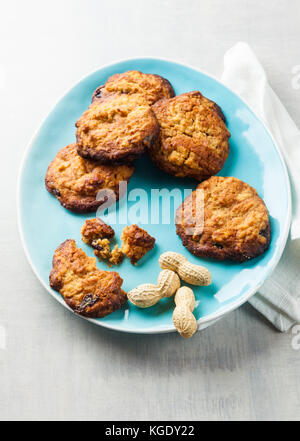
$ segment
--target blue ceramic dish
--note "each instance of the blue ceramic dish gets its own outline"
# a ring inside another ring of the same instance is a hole
[[[145,224],[148,206],[141,204],[141,225],[158,240],[155,249],[147,254],[136,268],[127,259],[117,269],[124,280],[123,288],[127,291],[141,283],[154,282],[159,272],[158,257],[164,251],[171,250],[182,253],[193,263],[206,265],[212,273],[213,283],[210,287],[194,287],[197,303],[195,313],[199,326],[204,326],[239,306],[256,292],[275,267],[283,251],[288,235],[291,213],[290,187],[286,168],[276,143],[262,122],[242,99],[208,74],[193,68],[167,60],[152,58],[139,58],[126,60],[103,67],[84,78],[61,99],[46,118],[26,150],[19,178],[18,195],[19,222],[20,232],[27,257],[35,273],[48,292],[66,307],[60,295],[49,287],[48,279],[51,268],[53,252],[59,244],[68,238],[73,238],[88,255],[93,256],[92,249],[81,242],[80,229],[85,219],[95,216],[91,214],[73,214],[62,207],[56,199],[45,190],[44,178],[48,165],[59,149],[75,141],[75,122],[89,104],[94,89],[105,82],[110,75],[133,69],[164,76],[171,82],[177,94],[198,89],[206,96],[219,104],[224,112],[231,135],[229,157],[219,175],[234,176],[245,181],[255,188],[264,200],[270,213],[272,236],[270,248],[264,255],[242,264],[200,259],[193,256],[184,248],[176,234],[173,221],[174,209],[170,210],[171,224]],[[154,333],[169,332],[175,330],[172,323],[173,299],[165,299],[149,309],[140,309],[130,304],[103,319],[89,320],[98,325],[121,331],[140,333]],[[195,181],[177,179],[160,172],[145,155],[136,164],[136,170],[128,187],[132,201],[118,203],[117,213],[123,217],[128,214],[139,196],[133,189],[143,189],[150,195],[151,189],[174,188],[193,190],[196,185]],[[116,236],[120,237],[124,224],[115,225]],[[103,263],[98,263],[99,268],[108,269]]]

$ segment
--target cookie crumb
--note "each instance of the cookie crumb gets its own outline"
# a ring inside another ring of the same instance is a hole
[[[123,254],[121,247],[120,249],[118,245],[115,245],[115,246],[111,252],[111,257],[110,255],[109,262],[113,265],[117,265],[121,264],[124,258],[124,252]]]
[[[113,228],[105,223],[102,219],[98,218],[86,220],[81,230],[82,240],[87,244],[94,248],[94,253],[97,258],[102,261],[105,261],[109,266],[114,265],[118,265],[122,263],[124,255],[121,249],[116,244],[111,251],[111,246],[110,240],[114,238],[115,234]]]
[[[110,243],[108,239],[96,239],[98,240],[94,240],[91,245],[95,249],[94,252],[95,256],[98,257],[99,260],[107,260],[111,257]]]

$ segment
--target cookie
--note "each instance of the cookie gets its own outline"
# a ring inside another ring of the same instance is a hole
[[[136,264],[144,255],[154,247],[155,242],[155,238],[149,235],[147,231],[134,224],[130,226],[126,226],[123,230],[121,238],[122,240],[122,253],[126,254],[132,264]]]
[[[93,101],[98,99],[110,93],[137,94],[142,95],[150,106],[157,101],[164,98],[170,98],[175,96],[173,88],[168,80],[156,74],[146,74],[139,71],[129,71],[111,76],[104,85],[98,87],[95,91],[92,98]]]
[[[201,181],[219,172],[223,166],[229,154],[229,141],[230,134],[226,127],[224,116],[219,106],[202,95],[199,91],[182,94],[171,99],[163,99],[154,104],[152,108],[160,125],[160,134],[156,141],[148,150],[151,158],[158,167],[164,171],[177,177],[190,177]]]
[[[104,164],[115,164],[130,163],[139,157],[144,151],[146,146],[150,148],[157,137],[159,132],[159,126],[156,118],[150,107],[144,99],[139,95],[116,94],[109,94],[98,100],[95,100],[79,119],[76,123],[77,130],[76,135],[78,152],[82,157],[99,161]]]
[[[214,176],[198,185],[197,190],[187,197],[176,213],[176,230],[181,239],[184,246],[194,255],[222,260],[228,259],[234,261],[242,262],[260,255],[268,249],[271,235],[268,211],[263,201],[258,195],[255,189],[246,183],[234,177],[224,177]],[[204,214],[203,231],[197,231],[197,224],[201,224],[199,217],[203,215],[202,202],[204,207]],[[195,197],[199,190],[203,192],[201,197]]]
[[[122,307],[127,302],[127,295],[121,288],[123,281],[117,272],[98,270],[96,266],[96,260],[87,256],[82,249],[78,248],[74,240],[69,239],[64,242],[56,249],[53,259],[53,266],[49,278],[51,287],[60,293],[69,307],[78,314],[88,317],[99,318],[104,317]]]
[[[134,170],[133,166],[119,165],[121,166],[102,165],[97,162],[84,159],[77,154],[77,148],[76,144],[70,144],[58,152],[55,158],[50,164],[47,171],[45,179],[45,184],[48,191],[57,197],[63,207],[75,212],[94,212],[104,202],[103,198],[97,202],[96,198],[97,194],[100,190],[107,189],[113,190],[117,199],[119,199],[119,183],[123,181],[128,182]]]

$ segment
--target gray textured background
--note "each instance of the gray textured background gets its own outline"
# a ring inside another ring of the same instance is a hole
[[[16,228],[15,191],[17,174],[24,149],[34,131],[63,92],[90,71],[106,63],[123,57],[150,55],[166,57],[196,65],[216,74],[221,74],[223,53],[237,41],[244,40],[250,43],[265,66],[272,85],[296,121],[300,126],[300,91],[291,88],[292,68],[300,63],[300,2],[296,0],[226,0],[195,1],[191,0],[126,0],[103,1],[89,0],[15,1],[1,2],[0,21],[0,78],[1,142],[0,183],[2,201],[0,215],[1,249],[0,260],[1,282],[0,309],[0,419],[127,419],[208,419],[213,420],[254,419],[300,419],[300,351],[291,349],[292,334],[279,334],[247,304],[188,341],[181,340],[177,335],[139,336],[122,334],[95,327],[72,315],[51,298],[38,282],[25,259]]]

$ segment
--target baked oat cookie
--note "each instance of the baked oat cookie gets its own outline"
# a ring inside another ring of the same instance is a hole
[[[144,255],[154,247],[155,242],[155,238],[149,235],[147,231],[139,227],[135,224],[130,226],[126,226],[123,230],[121,238],[122,240],[122,253],[126,254],[132,264],[136,264]]]
[[[96,266],[96,260],[87,256],[82,249],[78,248],[74,240],[69,239],[64,242],[56,249],[53,259],[53,266],[49,278],[50,282],[50,286],[61,294],[68,306],[78,314],[88,317],[104,317],[109,314],[122,307],[127,301],[127,295],[121,288],[123,281],[117,272],[98,270]]]
[[[164,98],[170,98],[175,96],[173,88],[168,80],[156,74],[146,74],[139,71],[128,71],[123,73],[111,76],[104,85],[98,87],[95,91],[92,98],[93,101],[98,99],[110,93],[136,94],[143,96],[150,106],[157,101]]]
[[[270,242],[270,225],[268,211],[263,201],[258,195],[255,189],[246,183],[234,177],[224,177],[214,176],[198,185],[197,190],[203,190],[204,214],[204,227],[202,233],[193,230],[200,212],[196,215],[197,205],[196,191],[187,197],[176,213],[176,230],[184,245],[193,255],[214,258],[220,260],[226,259],[241,262],[256,257],[268,249]]]
[[[100,99],[93,102],[76,123],[77,131],[76,133],[78,153],[85,158],[97,160],[104,164],[113,164],[130,163],[139,157],[144,151],[146,146],[150,148],[157,137],[159,132],[159,126],[156,118],[150,107],[141,95],[116,94],[109,94]]]
[[[160,134],[153,146],[148,149],[151,158],[159,168],[168,173],[178,177],[190,177],[201,181],[219,172],[223,166],[229,153],[229,141],[230,134],[226,127],[224,116],[219,106],[205,97],[198,90],[177,96],[171,99],[163,99],[154,104],[152,108],[160,125]]]
[[[102,165],[97,162],[84,159],[77,154],[77,148],[76,144],[71,144],[59,151],[54,159],[50,164],[46,173],[45,182],[48,191],[57,197],[63,207],[75,212],[94,212],[104,202],[103,200],[97,201],[96,198],[98,192],[103,189],[113,190],[117,201],[120,197],[119,190],[119,184],[122,180],[128,182],[134,170],[133,166],[119,165],[121,166]]]

